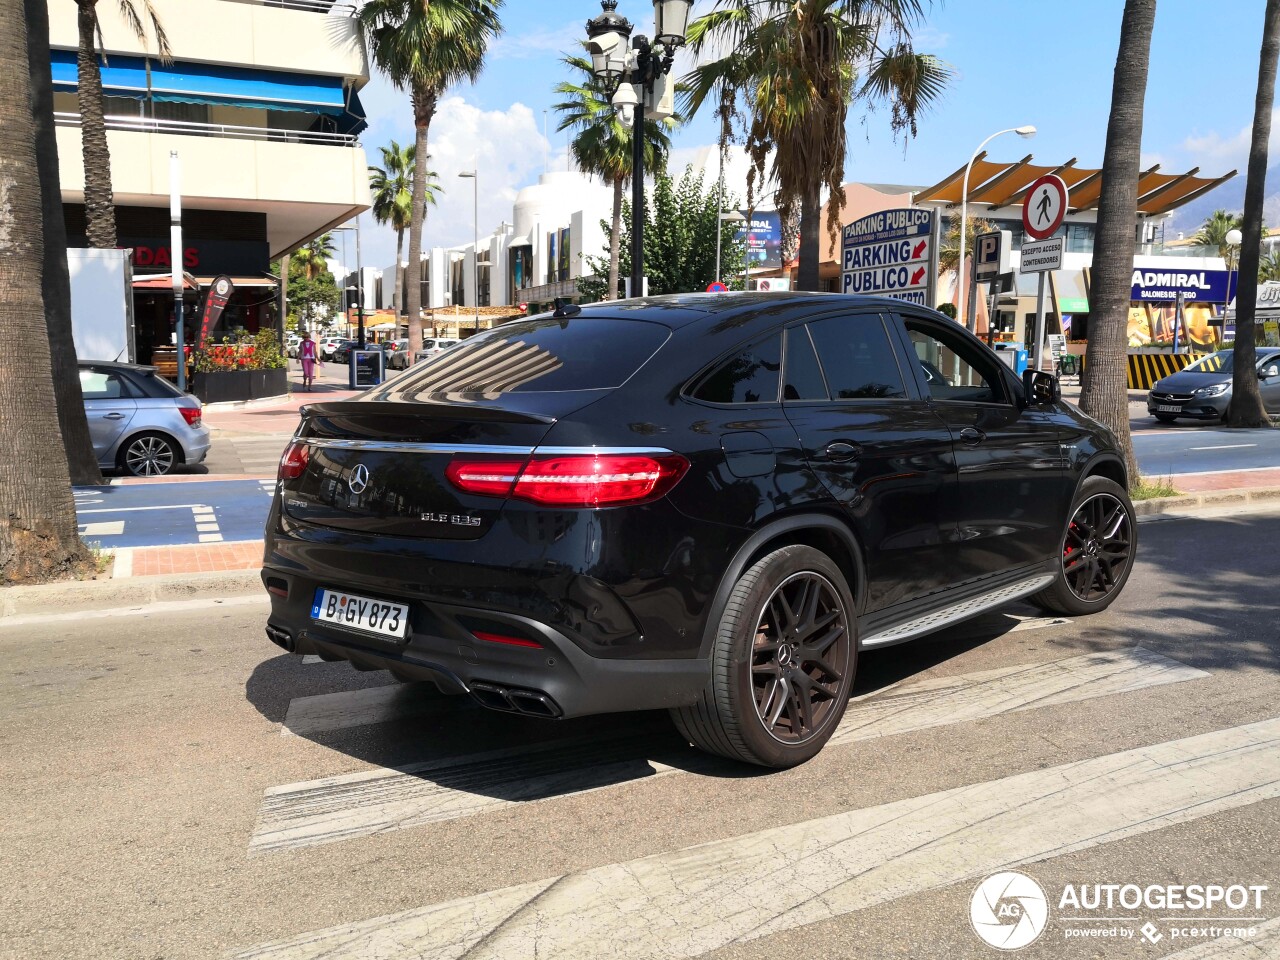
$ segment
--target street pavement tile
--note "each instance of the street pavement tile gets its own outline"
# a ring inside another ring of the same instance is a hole
[[[514,805],[572,795],[657,776],[717,769],[723,762],[688,749],[648,758],[652,737],[592,743],[549,743],[533,754],[528,747],[332,777],[267,789],[248,849],[260,853],[322,844],[474,815]],[[1077,702],[1210,676],[1205,672],[1139,647],[904,684],[853,701],[830,743],[845,744],[1054,705]],[[354,702],[370,692],[334,694],[325,707],[351,703],[347,716],[363,709]]]
[[[596,957],[677,960],[837,917],[1016,866],[1063,856],[1280,797],[1280,719],[1272,719],[724,839],[366,920],[326,928],[231,954],[234,960],[325,960],[411,956],[423,960],[510,960],[517,957],[574,960]]]
[[[263,547],[261,540],[240,542],[168,547],[141,547],[132,550],[132,576],[209,572],[225,572],[251,570],[261,568]]]

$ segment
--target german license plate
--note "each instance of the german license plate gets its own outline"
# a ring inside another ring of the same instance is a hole
[[[311,615],[314,620],[347,629],[394,639],[404,639],[407,633],[409,609],[407,605],[379,600],[322,588],[317,590],[314,600]]]
[[[1156,409],[1160,412],[1177,413],[1181,411],[1181,405],[1159,404]]]

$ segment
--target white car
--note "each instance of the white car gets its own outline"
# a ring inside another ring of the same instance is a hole
[[[322,338],[319,344],[320,355],[322,359],[328,360],[332,359],[334,351],[341,343],[345,342],[346,338],[334,336]]]
[[[424,338],[423,347],[415,353],[415,361],[421,361],[435,356],[450,348],[454,347],[460,343],[460,339],[448,338]]]

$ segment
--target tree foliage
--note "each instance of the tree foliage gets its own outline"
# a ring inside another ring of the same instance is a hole
[[[289,267],[288,290],[287,325],[291,329],[312,329],[317,321],[326,318],[341,310],[342,292],[337,286],[334,277],[322,260],[320,269],[312,276],[310,272],[310,264],[299,260],[296,253],[291,259]]]
[[[745,251],[743,242],[737,238],[735,224],[720,220],[715,185],[705,186],[703,174],[688,166],[678,182],[665,172],[658,174],[646,197],[644,236],[644,256],[650,295],[686,292],[701,292],[716,279],[716,230],[721,232],[722,254],[720,275],[729,286],[739,285]],[[588,264],[597,277],[579,282],[579,290],[588,301],[602,299],[607,285],[600,277],[608,270],[608,250],[600,257],[588,257]],[[624,276],[630,274],[630,212],[628,204],[625,211],[621,257],[621,271]],[[738,204],[735,197],[727,195],[725,203],[730,210]]]

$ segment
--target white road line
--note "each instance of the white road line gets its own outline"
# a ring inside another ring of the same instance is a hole
[[[144,506],[140,507],[119,507],[90,510],[77,510],[79,515],[109,513],[132,512],[139,512],[182,509],[193,509],[202,505],[188,504],[176,504],[172,505]]]
[[[1246,939],[1229,936],[1196,945],[1165,956],[1162,960],[1273,960],[1280,955],[1280,918],[1256,925],[1257,934],[1253,937]],[[1226,926],[1233,927],[1250,925],[1227,922]]]
[[[301,662],[305,665],[316,664],[324,662],[320,656],[316,655],[304,655]]]
[[[220,533],[202,533],[198,535],[198,541],[201,543],[212,543],[223,542],[224,538]]]
[[[1201,451],[1250,448],[1254,448],[1258,446],[1255,442],[1248,444],[1234,444],[1209,446],[1193,447],[1187,449],[1190,451]]]
[[[510,960],[688,958],[1017,866],[1058,857],[1280,797],[1280,718],[789,825],[314,932],[232,954],[236,960],[303,960],[413,956],[419,960]]]
[[[330,731],[454,711],[472,702],[468,697],[444,696],[431,684],[392,684],[384,686],[292,699],[281,729],[281,736],[298,735]]]
[[[81,537],[90,536],[108,536],[124,534],[125,521],[100,521],[82,525],[79,532]]]
[[[96,619],[167,614],[179,614],[214,609],[268,604],[269,598],[264,592],[261,596],[256,595],[213,599],[202,599],[182,601],[164,601],[144,605],[91,610],[54,614],[24,615],[0,617],[0,629],[4,628]]]
[[[473,815],[508,806],[576,794],[650,777],[669,775],[714,763],[693,752],[647,758],[654,736],[642,734],[622,741],[542,744],[534,755],[529,747],[495,751],[389,769],[377,769],[277,787],[265,791],[259,817],[248,846],[251,852],[266,852],[316,845]],[[1056,704],[1071,703],[1160,685],[1207,677],[1206,673],[1140,648],[904,684],[852,702],[831,743],[849,743]]]

